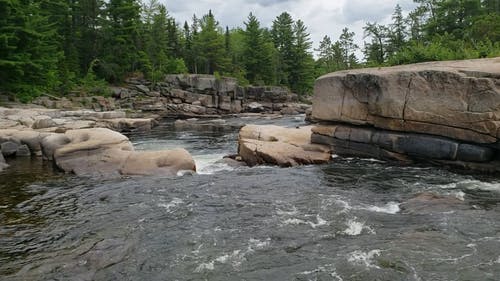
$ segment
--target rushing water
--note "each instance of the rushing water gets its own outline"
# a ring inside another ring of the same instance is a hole
[[[49,164],[37,160],[21,159],[10,163],[12,167],[0,174],[0,280],[500,280],[500,177],[459,174],[434,167],[405,167],[374,160],[335,158],[331,164],[290,168],[262,167],[235,169],[216,161],[222,156],[236,152],[237,127],[239,123],[269,123],[296,126],[301,120],[288,118],[273,120],[252,119],[242,120],[228,120],[224,125],[177,129],[168,121],[147,136],[130,135],[137,149],[160,149],[182,146],[193,154],[199,167],[199,174],[172,178],[164,177],[134,177],[111,180],[80,178],[55,173]],[[438,194],[439,198],[425,197],[421,200],[411,199],[422,193]]]

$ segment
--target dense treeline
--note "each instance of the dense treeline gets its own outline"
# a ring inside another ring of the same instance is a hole
[[[393,65],[435,60],[475,58],[500,55],[500,0],[414,0],[419,6],[405,17],[400,7],[396,5],[391,24],[367,23],[364,29],[365,44],[362,48],[354,43],[354,33],[345,28],[336,42],[326,35],[320,43],[316,60],[313,56],[312,44],[306,25],[285,12],[275,18],[270,28],[262,27],[257,17],[250,12],[242,27],[231,29],[221,27],[211,10],[200,18],[195,15],[190,22],[178,23],[157,0],[106,0],[0,0],[0,92],[14,93],[18,97],[26,100],[43,92],[64,94],[75,90],[105,92],[107,83],[119,83],[128,76],[141,74],[155,83],[166,73],[204,73],[237,77],[241,83],[283,85],[300,94],[309,94],[315,77],[328,72],[364,66]],[[360,63],[355,53],[363,52],[365,61]]]

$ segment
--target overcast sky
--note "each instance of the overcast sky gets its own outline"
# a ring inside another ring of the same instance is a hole
[[[264,27],[270,27],[274,19],[284,11],[290,13],[295,20],[301,19],[306,25],[316,48],[324,35],[330,36],[333,41],[337,40],[343,28],[347,27],[356,33],[356,41],[362,48],[363,36],[363,26],[368,22],[388,23],[395,6],[399,3],[405,12],[411,10],[416,6],[412,0],[179,0],[159,0],[166,5],[168,12],[182,25],[186,20],[190,23],[194,13],[199,17],[206,14],[210,8],[222,27],[229,26],[229,28],[244,27],[244,22],[250,12],[254,13]]]

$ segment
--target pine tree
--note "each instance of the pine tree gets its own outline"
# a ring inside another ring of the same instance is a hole
[[[304,23],[299,19],[294,26],[294,36],[295,40],[293,46],[293,61],[290,74],[290,78],[291,78],[289,86],[295,92],[299,94],[306,94],[312,87],[314,80],[314,60],[311,52],[312,44],[310,40],[310,36]]]
[[[102,27],[104,23],[105,12],[104,7],[104,1],[100,0],[80,0],[74,3],[72,18],[74,23],[75,45],[78,55],[80,73],[85,75],[90,66],[91,62],[101,57],[104,48],[103,39],[103,32]]]
[[[245,43],[243,56],[245,65],[247,79],[254,84],[264,84],[269,83],[271,76],[272,69],[270,63],[270,58],[271,54],[269,54],[265,44],[261,28],[260,27],[260,23],[254,15],[250,13],[245,24],[246,28],[244,33]]]
[[[364,52],[366,61],[369,63],[382,64],[385,62],[387,53],[389,48],[387,41],[388,41],[388,38],[394,38],[390,37],[388,28],[382,25],[375,23],[367,23],[364,28],[364,38],[371,37],[371,43],[365,43],[365,47]],[[398,48],[402,48],[402,44],[401,46]]]
[[[105,28],[105,47],[103,58],[108,70],[105,74],[107,80],[113,82],[121,79],[128,72],[139,70],[141,57],[138,46],[139,40],[141,7],[137,0],[110,0],[106,7],[107,20]]]
[[[402,9],[398,3],[395,8],[392,18],[393,22],[390,25],[389,42],[388,51],[391,53],[395,53],[401,50],[405,44],[407,35],[406,23],[402,14]],[[383,33],[382,31],[378,33]]]
[[[359,48],[357,44],[354,43],[354,37],[355,33],[353,32],[349,32],[349,30],[347,27],[342,30],[342,33],[339,38],[339,42],[343,55],[343,62],[345,66],[346,69],[353,68],[354,68],[356,64],[354,52]]]
[[[293,56],[294,54],[293,49],[294,35],[293,26],[294,22],[292,18],[288,13],[284,12],[277,17],[273,22],[271,33],[273,39],[274,45],[277,50],[278,54],[277,76],[277,80],[278,84],[284,85],[288,85],[290,81],[291,66],[293,62]]]
[[[49,24],[48,17],[43,15],[39,2],[31,1],[7,0],[0,0],[0,91],[5,91],[14,93],[23,100],[27,101],[31,97],[36,95],[42,91],[50,90],[58,84],[57,78],[57,66],[58,62],[62,57],[57,40],[57,30],[54,26]]]
[[[202,18],[199,23],[201,29],[199,33],[195,38],[195,42],[194,43],[197,54],[199,67],[197,68],[203,73],[212,74],[216,71],[223,71],[226,63],[228,62],[224,55],[224,39],[220,32],[219,24],[210,10],[209,13]]]

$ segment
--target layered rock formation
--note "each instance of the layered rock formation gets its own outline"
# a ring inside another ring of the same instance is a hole
[[[150,81],[138,78],[129,78],[124,87],[112,87],[112,98],[79,96],[79,94],[71,94],[66,97],[55,100],[45,96],[35,100],[39,104],[51,108],[69,109],[75,107],[90,108],[97,111],[107,111],[119,108],[154,112],[166,116],[209,116],[241,113],[246,112],[291,114],[304,113],[310,106],[298,102],[298,96],[289,92],[285,87],[269,87],[239,86],[236,79],[223,77],[219,78],[209,75],[183,75],[167,75],[164,80],[154,84]]]
[[[248,125],[240,129],[238,153],[242,160],[250,166],[261,164],[267,164],[278,165],[284,167],[294,166],[304,164],[319,164],[328,162],[331,157],[330,151],[328,147],[321,145],[315,145],[310,143],[311,135],[311,126],[296,128],[287,128],[271,125]]]
[[[364,156],[404,160],[423,159],[490,171],[500,171],[500,166],[496,164],[499,156],[500,118],[500,58],[463,61],[435,62],[384,68],[363,69],[337,72],[320,77],[316,82],[311,117],[314,121],[331,126],[317,126],[312,137],[313,143],[329,144],[337,154]]]

